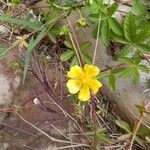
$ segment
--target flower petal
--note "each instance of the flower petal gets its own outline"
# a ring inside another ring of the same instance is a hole
[[[96,66],[87,64],[84,66],[84,69],[86,73],[87,74],[92,77],[95,76],[96,76],[100,73],[100,69]]]
[[[71,78],[77,78],[82,76],[83,74],[83,72],[80,66],[74,65],[76,66],[71,67],[70,71],[67,73],[67,76]]]
[[[92,90],[95,95],[98,91],[101,86],[102,88],[102,83],[99,81],[95,79],[91,79],[88,84],[89,84],[90,89]]]
[[[80,89],[81,85],[79,81],[74,79],[70,79],[69,81],[68,79],[67,86],[67,87],[70,93],[73,94],[77,93]]]
[[[83,86],[80,90],[78,97],[81,101],[88,101],[90,98],[90,90],[88,86],[84,87]]]

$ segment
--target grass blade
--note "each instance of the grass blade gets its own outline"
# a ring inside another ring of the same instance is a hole
[[[35,40],[32,38],[27,49],[25,59],[24,69],[23,76],[23,83],[24,83],[26,76],[28,68],[29,65],[32,52],[32,51],[41,40],[45,35],[47,30],[46,26],[44,29],[43,27],[43,29],[39,34]]]
[[[28,19],[20,19],[12,18],[8,16],[0,16],[0,21],[7,22],[8,23],[15,24],[21,26],[28,27],[33,29],[37,29],[36,30],[40,28],[42,25],[41,23],[35,21],[31,21]]]

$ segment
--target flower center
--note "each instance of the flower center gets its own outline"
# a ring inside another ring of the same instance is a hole
[[[88,74],[84,74],[82,78],[81,77],[81,81],[82,85],[88,85],[88,81],[89,82],[91,78]]]

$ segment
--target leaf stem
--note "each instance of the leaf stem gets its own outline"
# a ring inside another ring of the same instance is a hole
[[[96,40],[94,53],[93,60],[92,64],[94,65],[96,58],[96,57],[98,46],[99,37],[100,31],[101,18],[101,14],[100,14],[98,22],[98,27],[97,36]]]

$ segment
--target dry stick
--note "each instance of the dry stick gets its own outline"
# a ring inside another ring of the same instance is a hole
[[[84,146],[90,146],[86,144],[77,143],[75,142],[71,142],[63,140],[57,139],[51,136],[42,130],[37,127],[31,123],[29,122],[25,119],[17,112],[13,106],[12,107],[14,111],[20,119],[24,121],[26,123],[31,126],[38,131],[47,137],[52,141],[54,142],[67,143],[71,144],[72,143],[76,145],[82,144],[80,145]]]
[[[69,36],[73,45],[73,47],[75,51],[77,57],[80,65],[82,68],[84,65],[84,61],[83,60],[81,51],[80,46],[78,40],[74,31],[74,29],[66,13],[65,12],[64,8],[63,10],[65,14],[66,19],[68,23],[70,29],[72,33],[72,35],[69,31]],[[61,0],[61,4],[63,4],[63,1]],[[72,36],[73,34],[73,38]]]
[[[74,30],[70,21],[68,18],[67,16],[67,21],[69,25],[73,35],[76,42],[76,46],[75,43],[71,34],[70,32],[69,35],[69,36],[73,45],[74,49],[78,59],[80,66],[83,67],[84,65],[84,64],[81,52],[79,44],[76,36],[74,32]],[[77,49],[76,47],[77,44]]]
[[[106,68],[101,70],[101,73],[104,72],[108,71],[112,69],[121,67],[125,67],[125,64],[119,64],[109,67]]]
[[[142,113],[137,125],[134,131],[131,141],[130,145],[128,150],[132,150],[132,148],[134,141],[136,137],[136,135],[139,129],[141,124],[144,117],[144,113]]]
[[[52,124],[49,125],[53,128],[64,137],[69,140],[69,139],[65,134]]]
[[[82,144],[77,144],[79,145],[72,145],[60,147],[59,147],[54,150],[62,150],[70,148],[80,147],[84,147],[83,146]],[[91,147],[89,145],[85,147]]]
[[[92,64],[94,65],[96,58],[96,57],[98,46],[99,37],[100,31],[101,18],[101,14],[100,14],[98,22],[98,28],[96,41],[95,46],[94,54],[93,59],[93,63]]]

